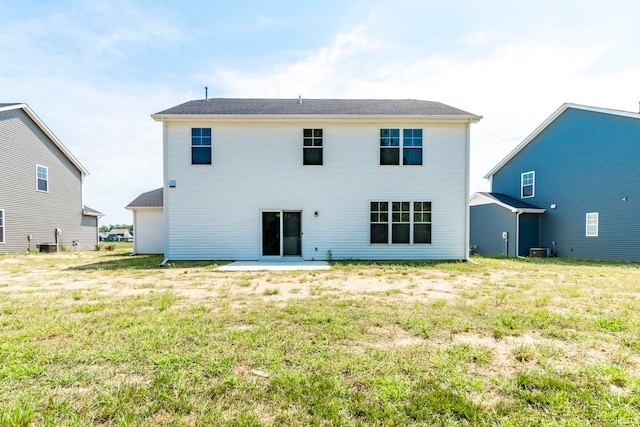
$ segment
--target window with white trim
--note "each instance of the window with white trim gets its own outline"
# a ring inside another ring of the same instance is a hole
[[[418,202],[400,201],[372,201],[370,204],[370,244],[431,244],[431,202],[423,201]]]
[[[423,129],[396,129],[386,128],[380,130],[380,165],[423,165],[422,155],[423,139]]]
[[[0,243],[5,243],[5,219],[4,210],[0,208]]]
[[[586,213],[586,237],[597,237],[598,235],[599,220],[599,216],[598,212]]]
[[[43,192],[48,192],[48,168],[40,165],[36,165],[36,190]]]
[[[192,128],[191,137],[191,143],[192,165],[212,165],[212,139],[211,128]]]
[[[521,174],[521,198],[525,198],[534,197],[535,193],[535,171],[530,171]]]

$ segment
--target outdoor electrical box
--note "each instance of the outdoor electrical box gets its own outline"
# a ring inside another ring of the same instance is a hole
[[[504,231],[506,232],[502,232],[502,239],[504,240],[508,240],[508,232]]]

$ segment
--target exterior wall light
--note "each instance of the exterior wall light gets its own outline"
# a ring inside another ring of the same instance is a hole
[[[557,207],[558,206],[554,203],[550,205],[551,210],[552,209],[556,209]]]
[[[627,196],[623,197],[622,200],[623,202],[627,202],[628,200]]]
[[[317,211],[314,212],[314,217],[318,217],[319,216],[319,212]]]
[[[171,188],[175,188],[176,186],[176,182],[175,180],[171,180],[170,182],[169,180],[169,187]]]

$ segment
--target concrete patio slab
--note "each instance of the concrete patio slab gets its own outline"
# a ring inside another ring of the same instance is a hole
[[[306,270],[326,270],[331,268],[326,261],[236,261],[217,268],[217,270],[224,271],[283,271]]]

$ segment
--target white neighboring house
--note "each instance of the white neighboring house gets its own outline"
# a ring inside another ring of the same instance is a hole
[[[163,124],[164,194],[163,229],[154,225],[155,240],[164,232],[164,260],[375,259],[417,259],[434,260],[467,259],[469,244],[469,164],[470,124],[480,121],[481,117],[440,103],[415,100],[295,99],[206,99],[191,101],[152,115],[155,120]],[[142,206],[135,211],[136,253],[143,245]]]
[[[164,230],[163,207],[163,188],[159,188],[140,195],[125,207],[133,212],[134,246],[133,250],[135,254],[160,254],[164,253]]]

